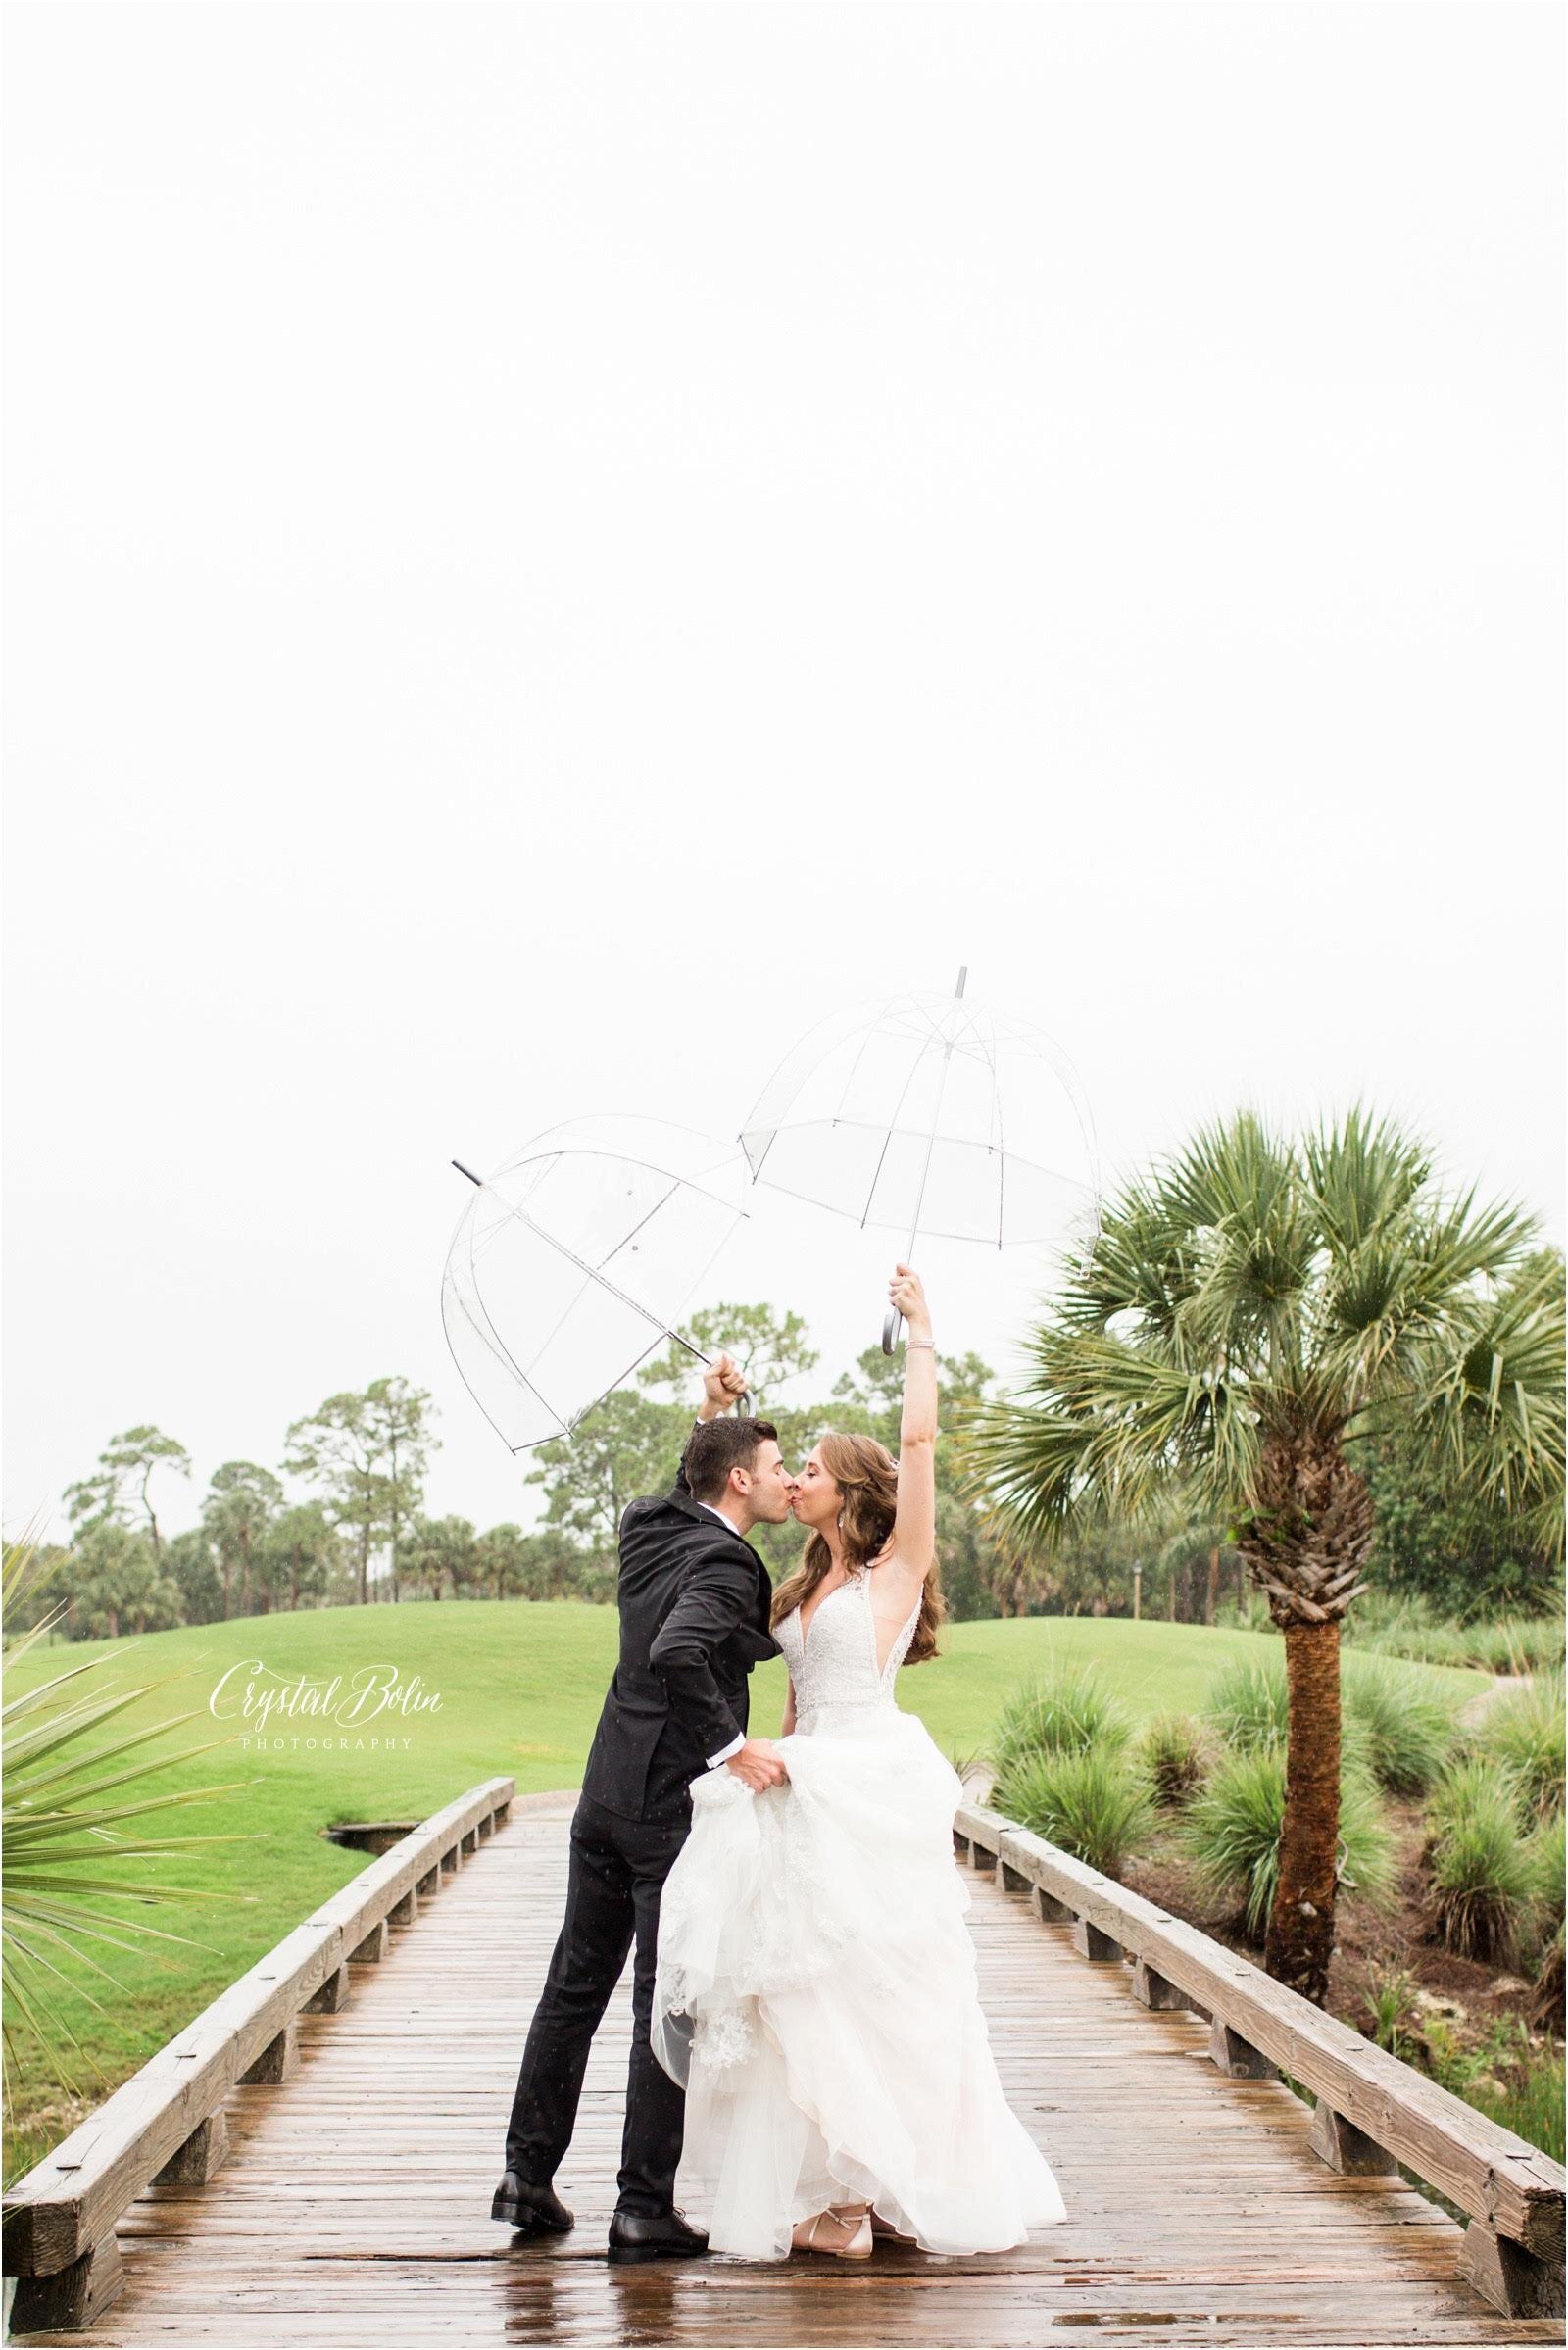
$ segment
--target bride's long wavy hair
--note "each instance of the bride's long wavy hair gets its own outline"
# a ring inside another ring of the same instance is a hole
[[[885,1551],[893,1534],[897,1500],[897,1462],[881,1444],[866,1436],[831,1431],[820,1440],[821,1460],[844,1497],[839,1522],[846,1568],[850,1574],[860,1574]],[[800,1566],[776,1588],[771,1606],[771,1622],[774,1626],[808,1598],[831,1570],[832,1555],[824,1536],[814,1529],[808,1533]],[[939,1570],[934,1558],[925,1582],[919,1617],[905,1663],[927,1661],[937,1653],[936,1632],[947,1612],[940,1587]]]

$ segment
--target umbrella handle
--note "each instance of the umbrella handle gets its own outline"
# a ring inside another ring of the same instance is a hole
[[[884,1319],[881,1344],[884,1354],[890,1356],[895,1352],[903,1320],[902,1313],[896,1308],[890,1308]]]
[[[738,1418],[748,1418],[754,1416],[755,1408],[750,1390],[744,1390],[736,1399],[736,1412]]]

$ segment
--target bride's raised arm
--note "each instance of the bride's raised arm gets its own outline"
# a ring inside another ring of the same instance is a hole
[[[934,1447],[938,1431],[938,1389],[930,1314],[920,1277],[901,1263],[890,1286],[890,1298],[907,1325],[905,1384],[901,1424],[897,1507],[890,1556],[915,1583],[923,1582],[934,1559],[936,1515]]]

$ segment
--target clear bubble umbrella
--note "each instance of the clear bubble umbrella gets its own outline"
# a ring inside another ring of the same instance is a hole
[[[803,1037],[774,1074],[744,1125],[740,1140],[753,1179],[872,1226],[905,1233],[906,1262],[921,1233],[1002,1248],[1054,1241],[1071,1225],[1099,1213],[1098,1154],[1089,1103],[1065,1052],[1038,1026],[967,997],[964,970],[953,996],[911,993],[845,1008]],[[884,1325],[883,1347],[892,1352],[901,1317],[890,1312]]]
[[[539,1135],[485,1180],[453,1160],[475,1187],[451,1242],[442,1284],[443,1324],[457,1368],[483,1412],[514,1453],[571,1432],[593,1407],[672,1341],[700,1363],[710,1359],[681,1334],[678,1316],[745,1213],[745,1163],[734,1147],[661,1121],[594,1117]]]

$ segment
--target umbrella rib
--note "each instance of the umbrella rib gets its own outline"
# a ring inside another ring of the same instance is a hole
[[[859,1223],[861,1230],[865,1228],[887,1151],[897,1125],[898,1115],[926,1054],[930,1040],[923,1041],[906,1076],[892,1113]],[[940,1092],[937,1105],[940,1111]]]
[[[612,1247],[600,1260],[599,1271],[612,1260],[620,1249],[628,1246],[681,1187],[681,1178],[671,1178],[669,1189],[650,1207],[639,1221]]]
[[[874,1022],[864,1033],[840,1097],[839,1107],[834,1119],[835,1124],[842,1113],[850,1091],[875,1031]]]
[[[483,1327],[453,1279],[450,1286],[459,1312],[500,1369],[515,1378],[557,1424],[557,1433],[564,1432],[565,1424],[542,1392],[511,1355],[480,1301],[476,1300],[483,1322]],[[514,1444],[468,1379],[454,1344],[451,1325],[444,1312],[443,1325],[453,1361],[485,1417],[514,1454],[524,1447]]]
[[[697,1350],[640,1303],[533,1219],[520,1207],[509,1206],[507,1213],[514,1216],[586,1276],[586,1280],[597,1284],[664,1336],[676,1339],[696,1355]]]
[[[936,1102],[933,1111],[932,1120],[910,1232],[907,1260],[912,1262],[914,1244],[918,1234],[919,1220],[941,1111],[953,1048],[951,1042],[945,1048]]]
[[[1006,1155],[1002,1108],[1002,1096],[995,1045],[995,1034],[989,1039],[981,1037],[977,1027],[975,1032],[991,1071],[993,1130],[997,1138],[995,1145],[998,1160],[998,1208],[997,1245],[1000,1249],[1004,1245]]]
[[[473,1294],[486,1324],[494,1335],[495,1343],[505,1365],[509,1365],[525,1389],[536,1397],[541,1407],[556,1424],[559,1433],[570,1425],[567,1416],[553,1403],[532,1375],[540,1355],[549,1342],[548,1338],[532,1354],[525,1369],[503,1340],[483,1300],[475,1268],[473,1272]]]

